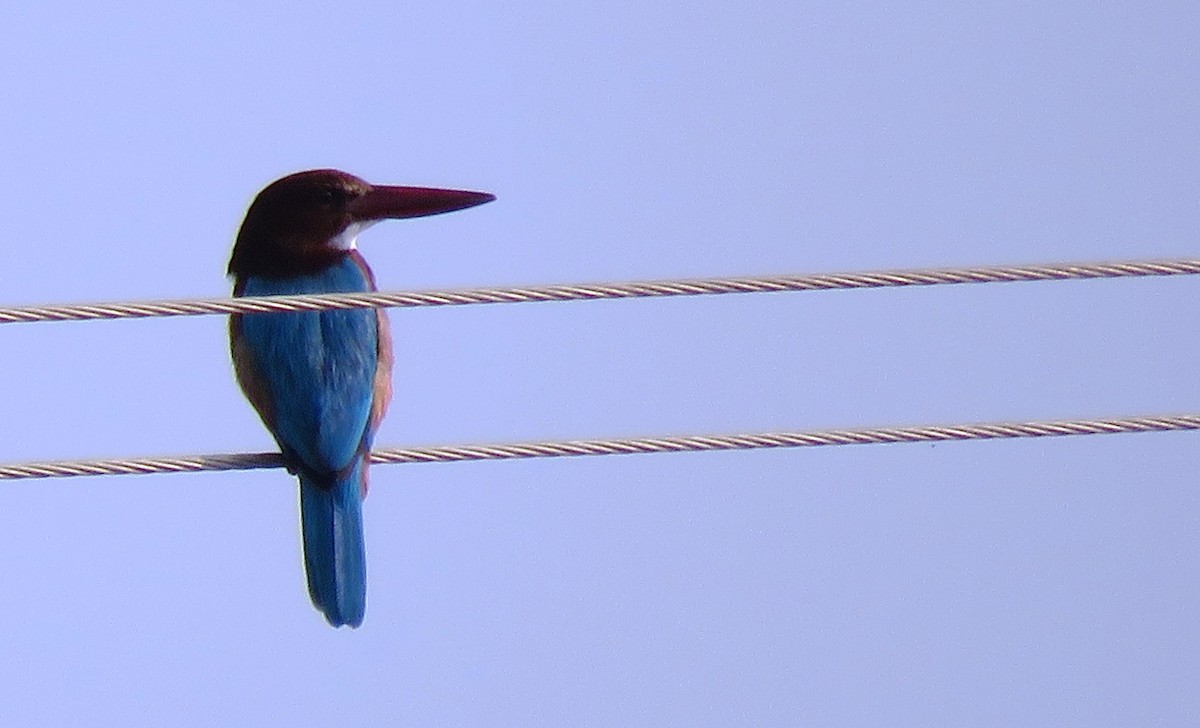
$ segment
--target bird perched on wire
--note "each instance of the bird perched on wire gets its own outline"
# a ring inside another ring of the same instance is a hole
[[[304,559],[310,597],[331,625],[358,627],[363,621],[366,598],[366,573],[361,504],[367,490],[369,453],[375,431],[390,401],[392,354],[386,313],[381,309],[364,309],[232,315],[230,322],[231,353],[239,385],[279,444],[287,470],[299,477]],[[494,200],[488,193],[399,186],[374,186],[346,172],[326,169],[301,172],[279,179],[262,190],[251,204],[236,239],[227,272],[234,277],[234,296],[246,296],[375,291],[374,276],[356,246],[358,233],[381,219],[417,217],[455,211]]]

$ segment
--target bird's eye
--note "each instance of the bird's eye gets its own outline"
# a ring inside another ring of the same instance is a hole
[[[345,200],[345,194],[340,188],[327,187],[321,189],[319,193],[319,199],[322,204],[334,206],[341,205]]]

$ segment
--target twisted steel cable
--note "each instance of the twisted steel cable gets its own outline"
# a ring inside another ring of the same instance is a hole
[[[372,462],[380,464],[449,462],[579,456],[679,452],[975,440],[1193,430],[1200,429],[1200,415],[1187,415],[1085,420],[1038,421],[788,432],[774,433],[586,440],[383,449],[372,452]],[[35,462],[0,465],[0,480],[75,476],[149,474],[257,469],[282,467],[282,459],[277,453],[255,453],[148,458]]]
[[[786,276],[717,278],[499,288],[254,297],[6,307],[0,307],[0,323],[36,322],[316,310],[381,307],[414,307],[705,295],[1006,282],[1187,275],[1200,274],[1200,259],[905,270]]]

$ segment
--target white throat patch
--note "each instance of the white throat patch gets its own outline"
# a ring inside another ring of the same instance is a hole
[[[355,250],[357,247],[357,238],[360,233],[370,227],[377,221],[372,220],[370,221],[359,221],[350,223],[342,232],[335,236],[330,241],[330,245],[336,249],[341,250]]]

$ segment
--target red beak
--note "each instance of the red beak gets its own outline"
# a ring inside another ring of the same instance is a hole
[[[349,203],[348,211],[355,220],[364,222],[376,220],[419,217],[461,210],[493,201],[495,196],[488,193],[469,191],[401,186],[372,186],[370,191]]]

